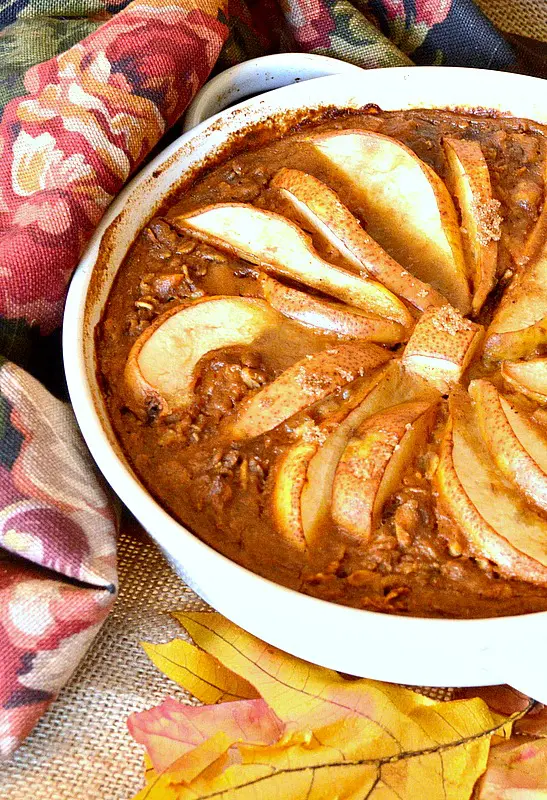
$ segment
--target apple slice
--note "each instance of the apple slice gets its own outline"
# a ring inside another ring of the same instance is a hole
[[[337,465],[349,439],[353,432],[366,418],[393,404],[420,399],[433,403],[439,399],[439,393],[418,377],[413,376],[405,371],[398,360],[393,360],[364,384],[360,391],[353,393],[350,402],[319,425],[314,438],[296,442],[283,456],[276,469],[272,503],[273,513],[279,529],[287,539],[313,547],[316,543],[322,524],[329,517],[333,483]]]
[[[460,386],[450,398],[451,414],[439,453],[440,458],[435,480],[442,513],[447,513],[458,526],[467,543],[470,554],[493,562],[504,576],[547,585],[547,521],[528,506],[521,494],[505,481],[485,447],[479,432],[476,416],[468,395]]]
[[[517,259],[518,264],[523,265],[538,257],[547,242],[547,202],[545,202],[545,189],[547,186],[547,161],[544,157],[543,162],[543,173],[544,195],[543,205],[536,221],[525,242],[521,255]]]
[[[457,200],[460,210],[462,226],[464,253],[471,273],[474,291],[472,303],[472,309],[475,314],[479,312],[495,283],[497,264],[497,242],[500,237],[500,202],[493,199],[489,171],[479,143],[447,137],[443,141],[448,169],[447,182]]]
[[[392,138],[370,131],[345,130],[312,135],[307,138],[337,169],[349,184],[355,204],[362,207],[367,233],[375,240],[405,269],[422,281],[434,287],[464,314],[471,310],[471,299],[463,253],[463,247],[457,214],[450,194],[440,178],[408,148]]]
[[[285,539],[301,549],[315,545],[316,521],[325,518],[329,510],[332,482],[337,462],[343,450],[353,424],[357,425],[362,419],[360,410],[366,407],[365,399],[385,379],[395,362],[391,362],[387,367],[373,374],[370,380],[365,380],[360,388],[352,393],[350,398],[311,431],[306,426],[303,436],[285,452],[276,464],[274,484],[272,494],[272,511],[277,528]],[[390,393],[395,387],[395,380],[390,380]],[[330,471],[324,467],[327,463],[331,467]]]
[[[304,172],[294,169],[282,168],[270,182],[270,186],[277,189],[310,224],[351,264],[359,271],[363,270],[377,279],[389,289],[421,311],[431,306],[440,306],[446,304],[446,299],[428,284],[424,283],[404,269],[375,241],[366,233],[357,219],[340,200],[335,192],[316,178]]]
[[[547,441],[539,427],[529,420],[506,400],[488,380],[473,380],[469,387],[469,393],[474,400],[480,430],[492,456],[501,472],[525,494],[529,500],[543,510],[547,512]]]
[[[400,485],[404,472],[420,449],[424,447],[435,420],[436,404],[418,401],[400,404],[375,414],[362,424],[348,443],[337,466],[333,486],[331,511],[334,522],[347,532],[362,541],[367,542],[380,518],[385,503]]]
[[[333,483],[337,465],[351,435],[370,416],[392,405],[417,400],[433,403],[438,401],[440,394],[419,377],[407,372],[402,366],[400,361],[392,361],[376,378],[369,386],[367,394],[353,411],[333,430],[314,456],[310,460],[301,497],[301,515],[302,525],[306,540],[310,542],[314,540],[322,522],[330,512]]]
[[[142,419],[146,419],[153,407],[157,415],[164,416],[187,406],[192,402],[195,379],[195,368],[200,358],[210,351],[228,346],[249,344],[263,334],[279,325],[280,317],[263,299],[217,296],[204,298],[184,307],[177,307],[162,314],[140,335],[131,348],[124,371],[124,380],[127,405]]]
[[[532,414],[531,419],[534,423],[538,424],[545,433],[547,433],[547,409],[539,407],[535,409],[534,413]]]
[[[319,441],[299,441],[288,449],[277,465],[275,482],[272,494],[272,501],[273,517],[277,528],[286,540],[299,550],[304,550],[308,546],[302,523],[300,507],[302,492],[306,482],[309,462],[316,452],[319,446]]]
[[[409,327],[413,321],[411,314],[401,301],[381,284],[326,262],[315,251],[308,236],[293,223],[278,214],[256,208],[250,205],[236,203],[212,205],[173,219],[173,225],[187,233],[260,266],[264,269],[300,282],[368,312],[386,317]]]
[[[492,326],[488,329],[485,349],[485,361],[516,360],[523,358],[527,358],[544,350],[547,345],[547,315],[539,320],[521,329],[502,332],[492,332]],[[530,298],[529,302],[533,305],[534,300]]]
[[[309,482],[308,471],[310,463],[319,452],[323,452],[323,445],[329,442],[333,434],[344,428],[345,421],[378,383],[387,370],[383,369],[373,374],[370,379],[362,379],[361,384],[352,391],[349,398],[343,401],[340,405],[318,424],[303,424],[299,437],[277,460],[273,471],[274,479],[272,494],[272,512],[277,528],[287,541],[301,550],[314,544],[314,540],[304,528],[301,510],[301,498]],[[318,487],[320,494],[323,487]]]
[[[284,371],[272,382],[241,403],[235,420],[230,423],[230,432],[234,439],[242,439],[253,438],[271,430],[300,411],[329,396],[339,388],[376,369],[392,357],[390,352],[373,344],[349,342],[345,344],[307,356]]]
[[[537,358],[526,361],[506,361],[502,363],[501,369],[501,373],[504,379],[517,390],[526,396],[542,405],[547,405],[547,358]]]
[[[547,239],[539,253],[520,273],[515,276],[505,291],[487,332],[484,350],[485,358],[492,361],[533,357],[541,345],[547,345]]]
[[[267,275],[263,274],[261,280],[263,295],[270,305],[285,316],[309,326],[333,332],[341,337],[365,340],[391,345],[404,341],[408,336],[407,330],[397,322],[364,312],[359,309],[315,297],[279,282]]]
[[[458,382],[467,368],[482,341],[484,331],[483,327],[464,318],[452,306],[445,306],[439,309],[428,309],[418,322],[406,346],[403,356],[403,364],[408,370],[420,375],[431,383],[445,394],[453,384]]]

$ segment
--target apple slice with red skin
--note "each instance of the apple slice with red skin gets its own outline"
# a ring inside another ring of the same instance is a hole
[[[501,369],[501,373],[504,379],[515,389],[531,399],[542,405],[547,405],[547,358],[537,358],[526,361],[506,361],[502,363]]]
[[[463,317],[452,306],[445,306],[439,309],[430,309],[421,316],[406,346],[403,356],[403,363],[406,368],[432,383],[439,391],[446,393],[452,385],[460,380],[483,340],[484,331],[483,327]]]
[[[442,140],[448,168],[447,183],[457,200],[460,210],[462,226],[464,252],[472,280],[474,293],[472,303],[472,309],[475,314],[479,312],[495,282],[497,266],[497,253],[501,219],[499,214],[500,202],[493,199],[489,171],[480,144],[476,141],[463,140],[447,137]]]
[[[333,486],[331,511],[334,522],[353,537],[365,543],[369,540],[381,516],[385,503],[400,485],[403,474],[421,448],[425,446],[436,417],[436,405],[429,402],[416,401],[397,405],[379,412],[368,419],[360,426],[348,443],[337,466]]]
[[[289,201],[299,214],[309,223],[351,264],[359,271],[364,271],[378,280],[389,289],[422,312],[428,307],[445,305],[447,300],[430,285],[421,281],[412,275],[399,264],[375,241],[365,231],[358,220],[340,200],[335,192],[315,177],[304,172],[294,169],[282,168],[270,182],[270,186],[277,189],[284,198]]]
[[[479,428],[493,458],[501,472],[534,504],[547,513],[547,441],[541,429],[509,403],[488,380],[480,379],[470,382],[469,393],[475,402]]]
[[[284,371],[273,381],[242,402],[235,417],[229,424],[230,433],[235,440],[253,438],[271,430],[299,412],[334,393],[338,389],[375,370],[391,358],[390,352],[374,344],[349,342],[307,356]]]
[[[189,235],[204,241],[259,266],[264,270],[294,280],[363,310],[395,321],[406,327],[413,325],[413,318],[406,306],[391,292],[381,284],[324,261],[314,249],[308,236],[295,224],[278,214],[260,209],[248,204],[227,203],[208,206],[174,218],[172,224]]]
[[[456,387],[450,398],[450,416],[439,453],[439,463],[434,480],[442,513],[448,515],[457,526],[466,543],[468,554],[493,562],[502,576],[547,585],[547,521],[533,510],[522,495],[505,480],[484,445],[475,412],[468,394],[460,387]]]
[[[391,320],[367,313],[356,308],[311,296],[307,293],[281,283],[264,273],[260,279],[264,297],[272,307],[285,316],[309,326],[334,333],[340,337],[357,339],[391,345],[404,341],[409,335],[408,330],[398,323]]]
[[[435,403],[439,398],[439,393],[421,379],[406,372],[398,360],[394,360],[375,375],[353,396],[351,404],[346,406],[319,426],[315,436],[304,441],[297,441],[282,457],[276,468],[272,509],[278,528],[289,540],[301,542],[302,546],[314,547],[322,524],[330,515],[332,488],[337,465],[350,437],[358,426],[370,416],[393,404],[420,399]]]
[[[394,139],[375,132],[350,129],[310,135],[306,140],[319,150],[337,170],[350,190],[353,206],[362,208],[366,232],[399,263],[414,276],[433,287],[464,314],[471,310],[471,297],[458,218],[452,199],[444,183],[430,167],[419,159],[410,149]]]
[[[200,299],[187,306],[174,308],[157,317],[133,344],[127,360],[124,372],[125,397],[128,407],[142,419],[146,419],[153,407],[157,415],[164,416],[191,405],[196,377],[195,368],[199,360],[210,351],[229,346],[250,344],[263,334],[279,325],[280,317],[263,299],[225,296],[214,296]]]

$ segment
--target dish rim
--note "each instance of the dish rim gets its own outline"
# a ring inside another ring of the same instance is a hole
[[[425,633],[432,639],[439,631],[477,634],[489,628],[497,635],[502,628],[507,636],[509,627],[523,627],[547,624],[547,610],[520,615],[466,619],[411,616],[385,613],[341,605],[304,594],[271,581],[232,561],[201,540],[166,511],[142,484],[125,459],[121,458],[104,426],[89,384],[89,368],[80,339],[90,335],[87,326],[88,295],[92,272],[105,236],[114,232],[121,213],[127,210],[129,200],[138,188],[160,171],[190,142],[205,134],[229,116],[241,115],[241,121],[245,126],[245,111],[277,98],[301,94],[313,84],[330,87],[337,84],[352,84],[356,79],[346,74],[312,79],[307,82],[277,89],[267,94],[254,97],[217,114],[179,137],[137,174],[113,202],[86,249],[71,283],[67,299],[63,329],[63,350],[69,391],[77,420],[93,457],[107,481],[167,554],[173,559],[171,533],[183,540],[196,558],[213,559],[219,571],[228,573],[226,580],[254,584],[259,592],[282,597],[294,606],[294,612],[340,618],[339,623],[351,628],[369,621],[380,625],[384,636],[394,635],[404,623],[407,634],[421,638]],[[523,82],[532,82],[545,92],[545,83],[541,79],[507,73],[486,73],[482,70],[440,67],[370,69],[362,72],[371,79],[397,73],[402,84],[441,72],[444,79],[449,71],[455,78],[470,79],[477,72],[483,81],[485,74],[522,87]],[[208,596],[188,574],[185,579],[200,594]],[[547,106],[542,120],[527,115],[535,121],[547,123]],[[423,109],[440,107],[429,102]]]

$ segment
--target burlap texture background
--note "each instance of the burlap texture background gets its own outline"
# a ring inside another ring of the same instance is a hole
[[[121,533],[119,541],[119,565],[120,593],[114,609],[79,669],[51,709],[40,721],[32,734],[16,753],[12,761],[0,767],[0,799],[8,800],[128,800],[142,785],[142,749],[129,735],[125,722],[130,713],[158,704],[168,693],[180,700],[190,702],[189,696],[153,666],[138,643],[143,640],[163,642],[181,634],[181,628],[167,613],[177,608],[204,610],[208,606],[177,577],[156,547],[145,535],[133,531]]]
[[[500,30],[547,42],[547,0],[475,0],[476,3]]]

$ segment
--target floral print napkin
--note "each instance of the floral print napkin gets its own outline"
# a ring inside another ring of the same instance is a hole
[[[79,435],[70,406],[54,397],[37,381],[13,363],[4,361],[0,366],[0,758],[10,754],[71,675],[111,607],[115,593],[115,536],[116,520],[112,502],[94,472],[91,460]]]
[[[0,361],[0,758],[9,756],[70,676],[114,602],[116,587],[115,554],[116,516],[114,506],[92,464],[78,432],[65,398],[60,357],[59,333],[67,284],[83,250],[106,208],[136,168],[177,121],[210,72],[261,54],[293,50],[326,54],[366,67],[430,64],[460,65],[543,74],[545,64],[530,41],[508,42],[469,0],[200,0],[8,0],[0,5],[0,354],[5,360]]]

